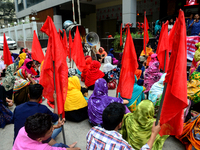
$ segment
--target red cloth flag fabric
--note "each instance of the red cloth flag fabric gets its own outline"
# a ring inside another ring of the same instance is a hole
[[[169,38],[169,50],[171,53],[172,49],[173,39],[174,38],[175,30],[176,22],[178,21],[175,21],[175,22],[171,30],[170,29]],[[177,19],[176,18],[176,20],[177,20]]]
[[[60,27],[59,29],[59,35],[61,42],[63,40],[62,37],[63,32],[60,30]]]
[[[12,60],[12,59],[9,49],[6,38],[5,34],[4,32],[4,37],[3,50],[4,64],[8,65],[7,66],[13,63]]]
[[[67,37],[65,29],[62,30],[64,30],[63,34],[64,34],[62,42],[63,42],[63,45],[65,49],[66,58],[68,56],[69,58],[69,49],[68,44]]]
[[[63,118],[64,116],[64,105],[66,98],[68,83],[68,67],[66,62],[65,51],[62,43],[58,35],[54,24],[51,18],[48,16],[46,21],[41,29],[42,32],[46,33],[49,37],[47,51],[43,65],[40,78],[40,82],[39,83],[44,87],[43,94],[44,97],[51,100],[53,99],[53,94],[55,87],[56,85],[57,106],[58,108],[58,114],[62,114],[63,112]],[[55,74],[55,84],[54,86],[53,71]],[[53,60],[55,65],[55,69],[53,69]]]
[[[121,22],[120,35],[120,46],[124,45],[123,44],[122,35],[122,26],[123,24]]]
[[[73,43],[71,34],[71,30],[69,30],[69,53],[70,60],[71,62],[71,57],[70,50],[72,53]]]
[[[42,62],[44,59],[44,54],[42,50],[42,48],[39,41],[36,33],[34,29],[33,41],[32,44],[32,48],[31,53],[32,59],[38,61],[39,63],[43,63]]]
[[[157,49],[156,54],[157,52],[157,57],[159,61],[160,64],[159,67],[160,68],[164,71],[164,67],[165,69],[165,72],[167,72],[169,61],[169,44],[168,29],[168,20],[166,23],[162,25],[162,27],[160,35]],[[165,63],[164,65],[165,58],[166,57],[166,64]],[[165,50],[166,52],[166,56],[165,55]],[[163,66],[165,65],[165,67]]]
[[[175,32],[173,40],[174,40],[172,48],[172,54],[171,54],[169,66],[166,77],[164,82],[167,83],[166,93],[164,97],[164,101],[162,109],[160,121],[161,125],[161,128],[160,135],[179,135],[181,134],[183,130],[184,114],[184,108],[188,107],[187,96],[187,69],[186,71],[187,63],[187,51],[186,34],[186,30],[184,13],[181,9],[179,12],[179,16],[175,28]]]
[[[148,44],[149,40],[148,30],[149,28],[148,21],[146,17],[146,10],[144,13],[144,33],[143,46],[145,54],[146,52],[146,45]]]
[[[135,71],[137,70],[138,66],[137,57],[136,53],[135,48],[132,37],[130,33],[130,28],[128,28],[127,36],[124,50],[122,60],[121,72],[120,74],[119,83],[117,89],[117,93],[121,92],[120,93],[121,97],[129,99],[131,99],[133,90],[133,88],[135,81]]]
[[[76,64],[77,68],[82,72],[86,65],[85,60],[83,49],[80,35],[78,27],[77,26],[76,31],[73,44],[73,51],[72,49],[71,54],[72,58]]]

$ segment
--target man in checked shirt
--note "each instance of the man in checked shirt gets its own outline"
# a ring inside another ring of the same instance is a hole
[[[103,112],[103,128],[97,126],[92,128],[88,133],[86,139],[87,137],[87,150],[134,150],[128,143],[128,142],[123,139],[121,134],[117,132],[121,127],[122,125],[122,120],[125,112],[125,108],[123,104],[114,102],[108,105]],[[160,130],[160,125],[159,123],[156,127],[155,125],[155,121],[154,124],[152,128],[152,132],[151,136],[149,140],[140,150],[150,150],[152,147],[156,137]]]

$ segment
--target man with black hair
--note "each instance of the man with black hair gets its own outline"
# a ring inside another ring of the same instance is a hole
[[[53,147],[49,145],[46,143],[42,143],[42,141],[47,140],[52,134],[54,129],[52,125],[52,120],[50,115],[41,113],[37,113],[32,116],[29,116],[26,120],[25,125],[26,126],[21,128],[13,146],[12,150],[21,150],[29,148],[29,149],[34,150],[75,150],[80,150],[80,148],[69,148]]]
[[[103,120],[103,127],[105,128],[97,127],[97,126],[92,128],[88,133],[86,139],[87,137],[87,150],[94,150],[92,149],[101,150],[106,150],[108,149],[117,150],[121,149],[126,150],[134,150],[128,143],[128,142],[123,139],[121,133],[120,135],[117,131],[121,128],[122,124],[122,120],[125,113],[125,108],[123,104],[114,102],[108,105],[103,112],[102,118]],[[149,140],[141,149],[142,150],[144,150],[151,149],[153,145],[155,139],[157,135],[160,130],[160,124],[156,126],[155,125],[155,121],[154,124],[152,128],[152,134]]]
[[[47,139],[47,141],[42,141],[45,143],[49,143],[49,145],[53,145],[59,147],[57,146],[67,146],[62,144],[62,143],[59,145],[56,142],[53,138],[54,138],[60,133],[62,129],[61,127],[64,123],[65,119],[60,120],[58,116],[57,105],[55,102],[55,107],[54,112],[53,112],[46,107],[45,105],[39,104],[39,102],[42,98],[43,86],[39,84],[35,84],[33,85],[29,85],[29,95],[28,95],[30,99],[29,102],[27,102],[17,106],[14,111],[13,115],[14,131],[14,141],[20,129],[25,125],[26,119],[30,116],[34,115],[36,113],[41,113],[48,114],[52,117],[52,121],[54,122],[58,121],[58,124],[53,126],[55,130],[51,138]],[[69,147],[73,147],[75,146],[77,142],[76,142],[71,145],[69,145]],[[54,92],[54,100],[56,99],[56,95]]]

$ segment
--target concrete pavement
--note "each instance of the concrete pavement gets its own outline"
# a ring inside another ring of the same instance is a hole
[[[77,123],[69,121],[66,121],[65,125],[64,123],[64,127],[66,139],[67,144],[71,144],[76,141],[78,142],[77,147],[79,147],[83,150],[87,149],[86,148],[86,135],[90,129],[91,127],[87,120],[84,120],[83,122]],[[0,129],[0,150],[11,150],[12,148],[14,132],[14,125],[12,124],[8,125],[6,125],[6,127],[4,129]],[[163,148],[163,150],[185,150],[185,149],[184,145],[174,137],[170,136],[165,142]],[[60,143],[61,142],[63,142],[62,132],[56,138],[55,140]],[[111,96],[115,97],[116,93],[116,91],[114,90],[109,90],[108,94]],[[17,53],[19,52],[19,48],[18,50],[12,50],[13,53]],[[46,100],[41,103],[47,106],[47,104]],[[15,106],[14,106],[9,109],[12,111],[14,111]],[[89,91],[89,97],[92,93],[92,91]],[[2,53],[4,52],[0,51],[0,55],[2,55]],[[82,83],[81,81],[81,85],[84,85],[83,81]],[[49,107],[51,110],[53,109]],[[0,83],[2,82],[1,80]]]

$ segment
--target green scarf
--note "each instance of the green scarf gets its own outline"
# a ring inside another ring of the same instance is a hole
[[[142,146],[146,144],[150,138],[151,134],[151,130],[153,125],[153,122],[156,120],[152,117],[154,117],[154,106],[152,102],[148,100],[143,100],[137,107],[135,112],[126,114],[124,118],[123,117],[123,122],[122,127],[120,132],[125,140],[128,141],[128,142],[134,149],[139,150]],[[157,136],[153,145],[153,146],[152,150],[162,150],[163,145],[165,141],[168,137],[168,135],[163,136],[157,135]]]

